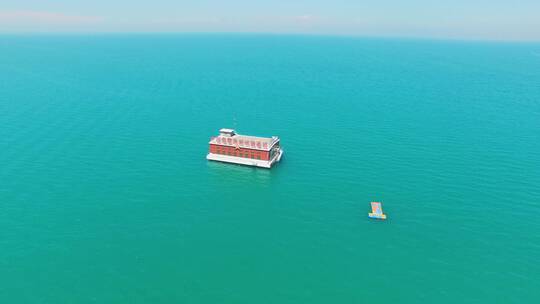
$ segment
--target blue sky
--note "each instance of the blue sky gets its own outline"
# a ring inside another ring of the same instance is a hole
[[[457,0],[441,2],[424,0],[399,1],[395,0],[300,0],[296,1],[278,0],[269,1],[251,0],[231,0],[227,1],[209,0],[190,1],[178,0],[131,1],[123,0],[95,0],[91,1],[65,0],[0,0],[0,32],[235,32],[294,33],[373,36],[421,37],[440,38],[513,40],[540,40],[540,0]]]

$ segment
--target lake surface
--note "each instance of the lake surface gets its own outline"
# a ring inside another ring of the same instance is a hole
[[[33,36],[0,36],[0,303],[530,303],[540,303],[540,44],[256,35],[175,35]],[[223,127],[235,128],[241,134],[280,137],[285,152],[280,164],[269,170],[206,161],[208,140]],[[367,219],[371,201],[382,201],[388,221]]]

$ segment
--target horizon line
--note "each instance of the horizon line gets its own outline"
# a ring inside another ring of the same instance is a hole
[[[473,37],[445,37],[435,36],[413,35],[380,35],[358,34],[323,33],[289,32],[273,32],[225,31],[8,31],[4,32],[0,31],[0,36],[93,36],[136,35],[143,35],[147,36],[152,35],[224,35],[281,36],[295,36],[349,38],[370,39],[412,40],[450,41],[459,42],[472,42],[515,43],[540,43],[540,39],[528,39],[524,38],[510,39],[505,39]]]

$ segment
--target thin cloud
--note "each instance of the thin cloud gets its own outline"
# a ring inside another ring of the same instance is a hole
[[[306,14],[307,15],[302,15],[296,16],[293,18],[297,21],[305,22],[312,21],[316,18],[312,15]]]
[[[26,24],[30,23],[32,24],[55,25],[78,25],[95,24],[101,22],[104,18],[97,16],[90,16],[74,15],[54,12],[46,11],[20,10],[4,11],[0,10],[0,24]]]

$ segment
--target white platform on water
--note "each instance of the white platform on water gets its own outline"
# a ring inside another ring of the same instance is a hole
[[[280,149],[278,154],[275,155],[273,159],[267,161],[265,160],[253,159],[233,156],[223,155],[221,154],[209,153],[206,158],[209,160],[238,164],[250,166],[254,166],[258,167],[269,168],[275,163],[280,161],[280,160],[284,151]]]

